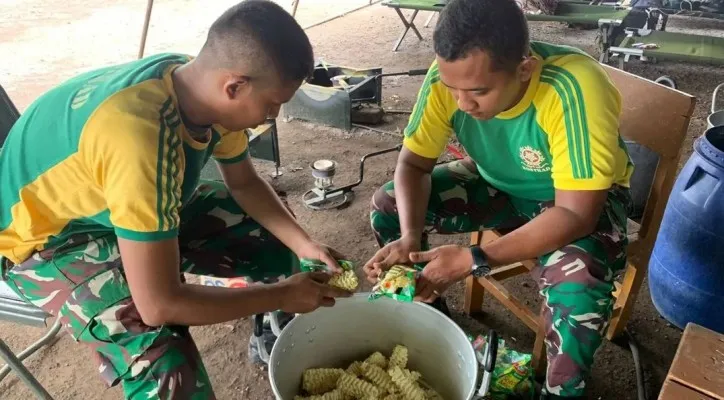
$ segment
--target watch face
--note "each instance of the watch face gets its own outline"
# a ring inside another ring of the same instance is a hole
[[[483,266],[475,266],[473,269],[472,274],[474,277],[479,278],[485,276],[490,270],[491,269]]]

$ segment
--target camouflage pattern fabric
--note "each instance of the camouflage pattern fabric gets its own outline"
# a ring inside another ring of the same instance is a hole
[[[29,259],[5,271],[5,277],[12,288],[29,301],[52,315],[59,315],[64,326],[75,340],[93,347],[101,377],[111,386],[122,382],[126,399],[214,399],[214,394],[201,358],[187,327],[177,326],[150,327],[144,324],[130,294],[124,274],[116,237],[112,232],[102,231],[75,235],[59,246],[36,253]],[[296,270],[299,262],[294,254],[241,210],[222,183],[203,181],[181,213],[180,245],[182,271],[220,277],[245,277],[250,282],[272,282],[287,276]]]
[[[625,267],[627,238],[626,223],[631,201],[628,189],[614,186],[610,191],[595,233],[539,258],[539,266],[532,272],[538,281],[541,294],[544,298],[543,311],[545,325],[548,366],[545,387],[549,393],[564,397],[575,397],[583,394],[595,352],[601,344],[613,306],[614,276]],[[529,221],[553,205],[553,202],[539,202],[512,197],[490,186],[478,173],[473,161],[466,159],[438,166],[432,173],[432,187],[426,217],[422,248],[428,250],[427,236],[432,233],[444,234],[463,233],[489,229],[513,229]],[[380,247],[400,238],[400,225],[395,200],[393,182],[388,182],[375,193],[372,200],[371,224]]]

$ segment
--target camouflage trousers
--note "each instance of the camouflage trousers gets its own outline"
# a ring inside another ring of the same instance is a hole
[[[596,232],[539,258],[538,267],[534,270],[544,302],[542,311],[545,325],[548,366],[546,377],[546,389],[550,393],[565,397],[581,396],[597,349],[607,328],[613,305],[614,275],[625,267],[627,242],[626,224],[630,198],[628,188],[614,187],[610,192]],[[432,188],[426,216],[422,247],[428,250],[427,235],[433,233],[444,234],[463,233],[489,229],[513,229],[522,225],[552,206],[554,202],[539,202],[513,197],[490,186],[479,174],[474,163],[467,159],[438,166],[433,170],[431,182]],[[400,235],[400,224],[395,201],[393,181],[377,190],[372,200],[371,225],[380,246],[398,239]]]
[[[74,339],[89,345],[94,350],[100,374],[110,387],[122,382],[126,399],[191,399],[206,400],[215,398],[212,387],[199,353],[186,326],[151,327],[144,324],[130,294],[129,287],[125,279],[116,237],[112,233],[101,232],[75,235],[60,245],[35,253],[30,259],[7,270],[6,277],[11,287],[29,301],[52,315],[57,315]],[[202,182],[182,211],[179,239],[182,272],[224,277],[245,277],[248,282],[270,282],[287,276],[299,266],[296,256],[279,241],[242,211],[223,184],[216,182]]]

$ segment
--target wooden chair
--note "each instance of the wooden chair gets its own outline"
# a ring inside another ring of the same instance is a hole
[[[622,283],[616,282],[615,303],[606,337],[610,340],[622,333],[630,316],[648,266],[648,261],[659,229],[666,204],[674,183],[682,145],[696,101],[692,96],[623,71],[603,65],[622,95],[622,113],[620,121],[620,131],[623,137],[646,147],[658,154],[659,159],[654,178],[640,225],[629,220],[628,264],[624,273]],[[486,289],[528,327],[536,333],[532,362],[538,374],[542,375],[545,370],[545,353],[543,325],[539,315],[513,296],[499,281],[528,272],[536,265],[536,260],[527,260],[522,262],[494,269],[488,276],[476,279],[470,276],[466,281],[465,312],[470,314],[480,311]],[[472,233],[471,244],[485,243],[499,238],[503,233],[496,231],[485,231]]]

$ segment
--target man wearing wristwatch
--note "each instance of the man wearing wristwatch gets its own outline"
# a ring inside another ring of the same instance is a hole
[[[436,59],[430,68],[405,131],[404,146],[397,163],[394,180],[378,190],[372,200],[371,225],[381,248],[363,268],[371,281],[393,264],[414,264],[423,270],[418,285],[417,300],[432,303],[451,285],[473,274],[481,277],[493,268],[537,257],[539,265],[535,272],[543,299],[548,361],[544,398],[582,398],[596,349],[600,346],[613,306],[613,276],[625,266],[626,222],[630,199],[628,187],[633,168],[618,130],[621,99],[616,87],[596,60],[574,48],[529,41],[525,16],[513,0],[451,0],[442,11],[433,36]],[[427,235],[473,232],[486,229],[497,229],[511,232],[492,242],[473,247],[450,245],[429,249]],[[453,132],[470,157],[436,166]]]

